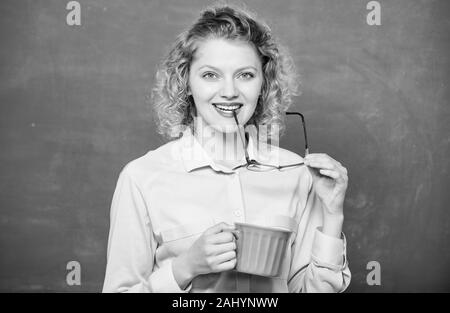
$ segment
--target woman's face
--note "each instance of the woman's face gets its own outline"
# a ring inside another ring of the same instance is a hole
[[[224,39],[209,39],[199,43],[193,60],[190,66],[189,81],[189,91],[192,95],[196,106],[198,117],[202,118],[204,123],[221,132],[233,132],[237,130],[235,121],[231,110],[238,107],[236,111],[240,126],[244,125],[252,116],[256,108],[263,81],[262,64],[253,46],[248,43],[240,41],[232,41]]]

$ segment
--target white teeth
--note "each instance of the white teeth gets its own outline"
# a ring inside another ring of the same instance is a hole
[[[237,109],[241,107],[240,105],[226,106],[215,105],[216,107],[217,108],[223,111],[228,112],[232,112],[232,111]]]

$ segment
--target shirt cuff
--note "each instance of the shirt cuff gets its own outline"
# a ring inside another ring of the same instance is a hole
[[[161,267],[156,271],[152,273],[151,278],[152,289],[160,293],[184,293],[189,292],[192,287],[192,283],[190,283],[185,289],[181,289],[176,280],[173,274],[172,265],[172,259],[170,259]]]
[[[316,230],[312,250],[312,258],[315,263],[320,266],[329,268],[333,270],[338,271],[342,270],[345,266],[346,260],[346,239],[344,234],[342,232],[342,240],[331,236],[326,235],[321,232],[321,228],[318,227]]]

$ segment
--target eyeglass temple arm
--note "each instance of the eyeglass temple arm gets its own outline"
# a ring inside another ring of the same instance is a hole
[[[286,112],[286,115],[296,115],[300,116],[300,117],[302,121],[303,129],[305,137],[305,155],[308,155],[309,153],[309,148],[307,136],[305,121],[305,119],[302,113],[296,112]]]
[[[250,164],[250,160],[247,149],[247,145],[246,140],[245,142],[241,133],[238,120],[236,114],[236,110],[232,110],[233,116],[238,127],[238,132],[244,147],[244,151],[247,164]]]

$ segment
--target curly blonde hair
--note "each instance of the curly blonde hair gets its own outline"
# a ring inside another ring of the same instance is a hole
[[[269,27],[263,22],[255,20],[247,10],[233,6],[221,4],[210,7],[202,11],[199,19],[187,30],[181,33],[177,38],[168,55],[158,70],[156,76],[156,83],[152,91],[152,98],[155,122],[158,126],[158,133],[170,139],[177,137],[187,126],[193,129],[194,119],[196,112],[194,100],[188,93],[188,81],[190,66],[197,48],[196,43],[212,38],[221,38],[248,42],[254,46],[262,62],[263,78],[262,90],[254,113],[247,124],[270,126],[276,125],[280,136],[285,131],[285,114],[292,102],[292,96],[299,94],[298,89],[300,85],[291,56],[285,47],[276,42]]]

